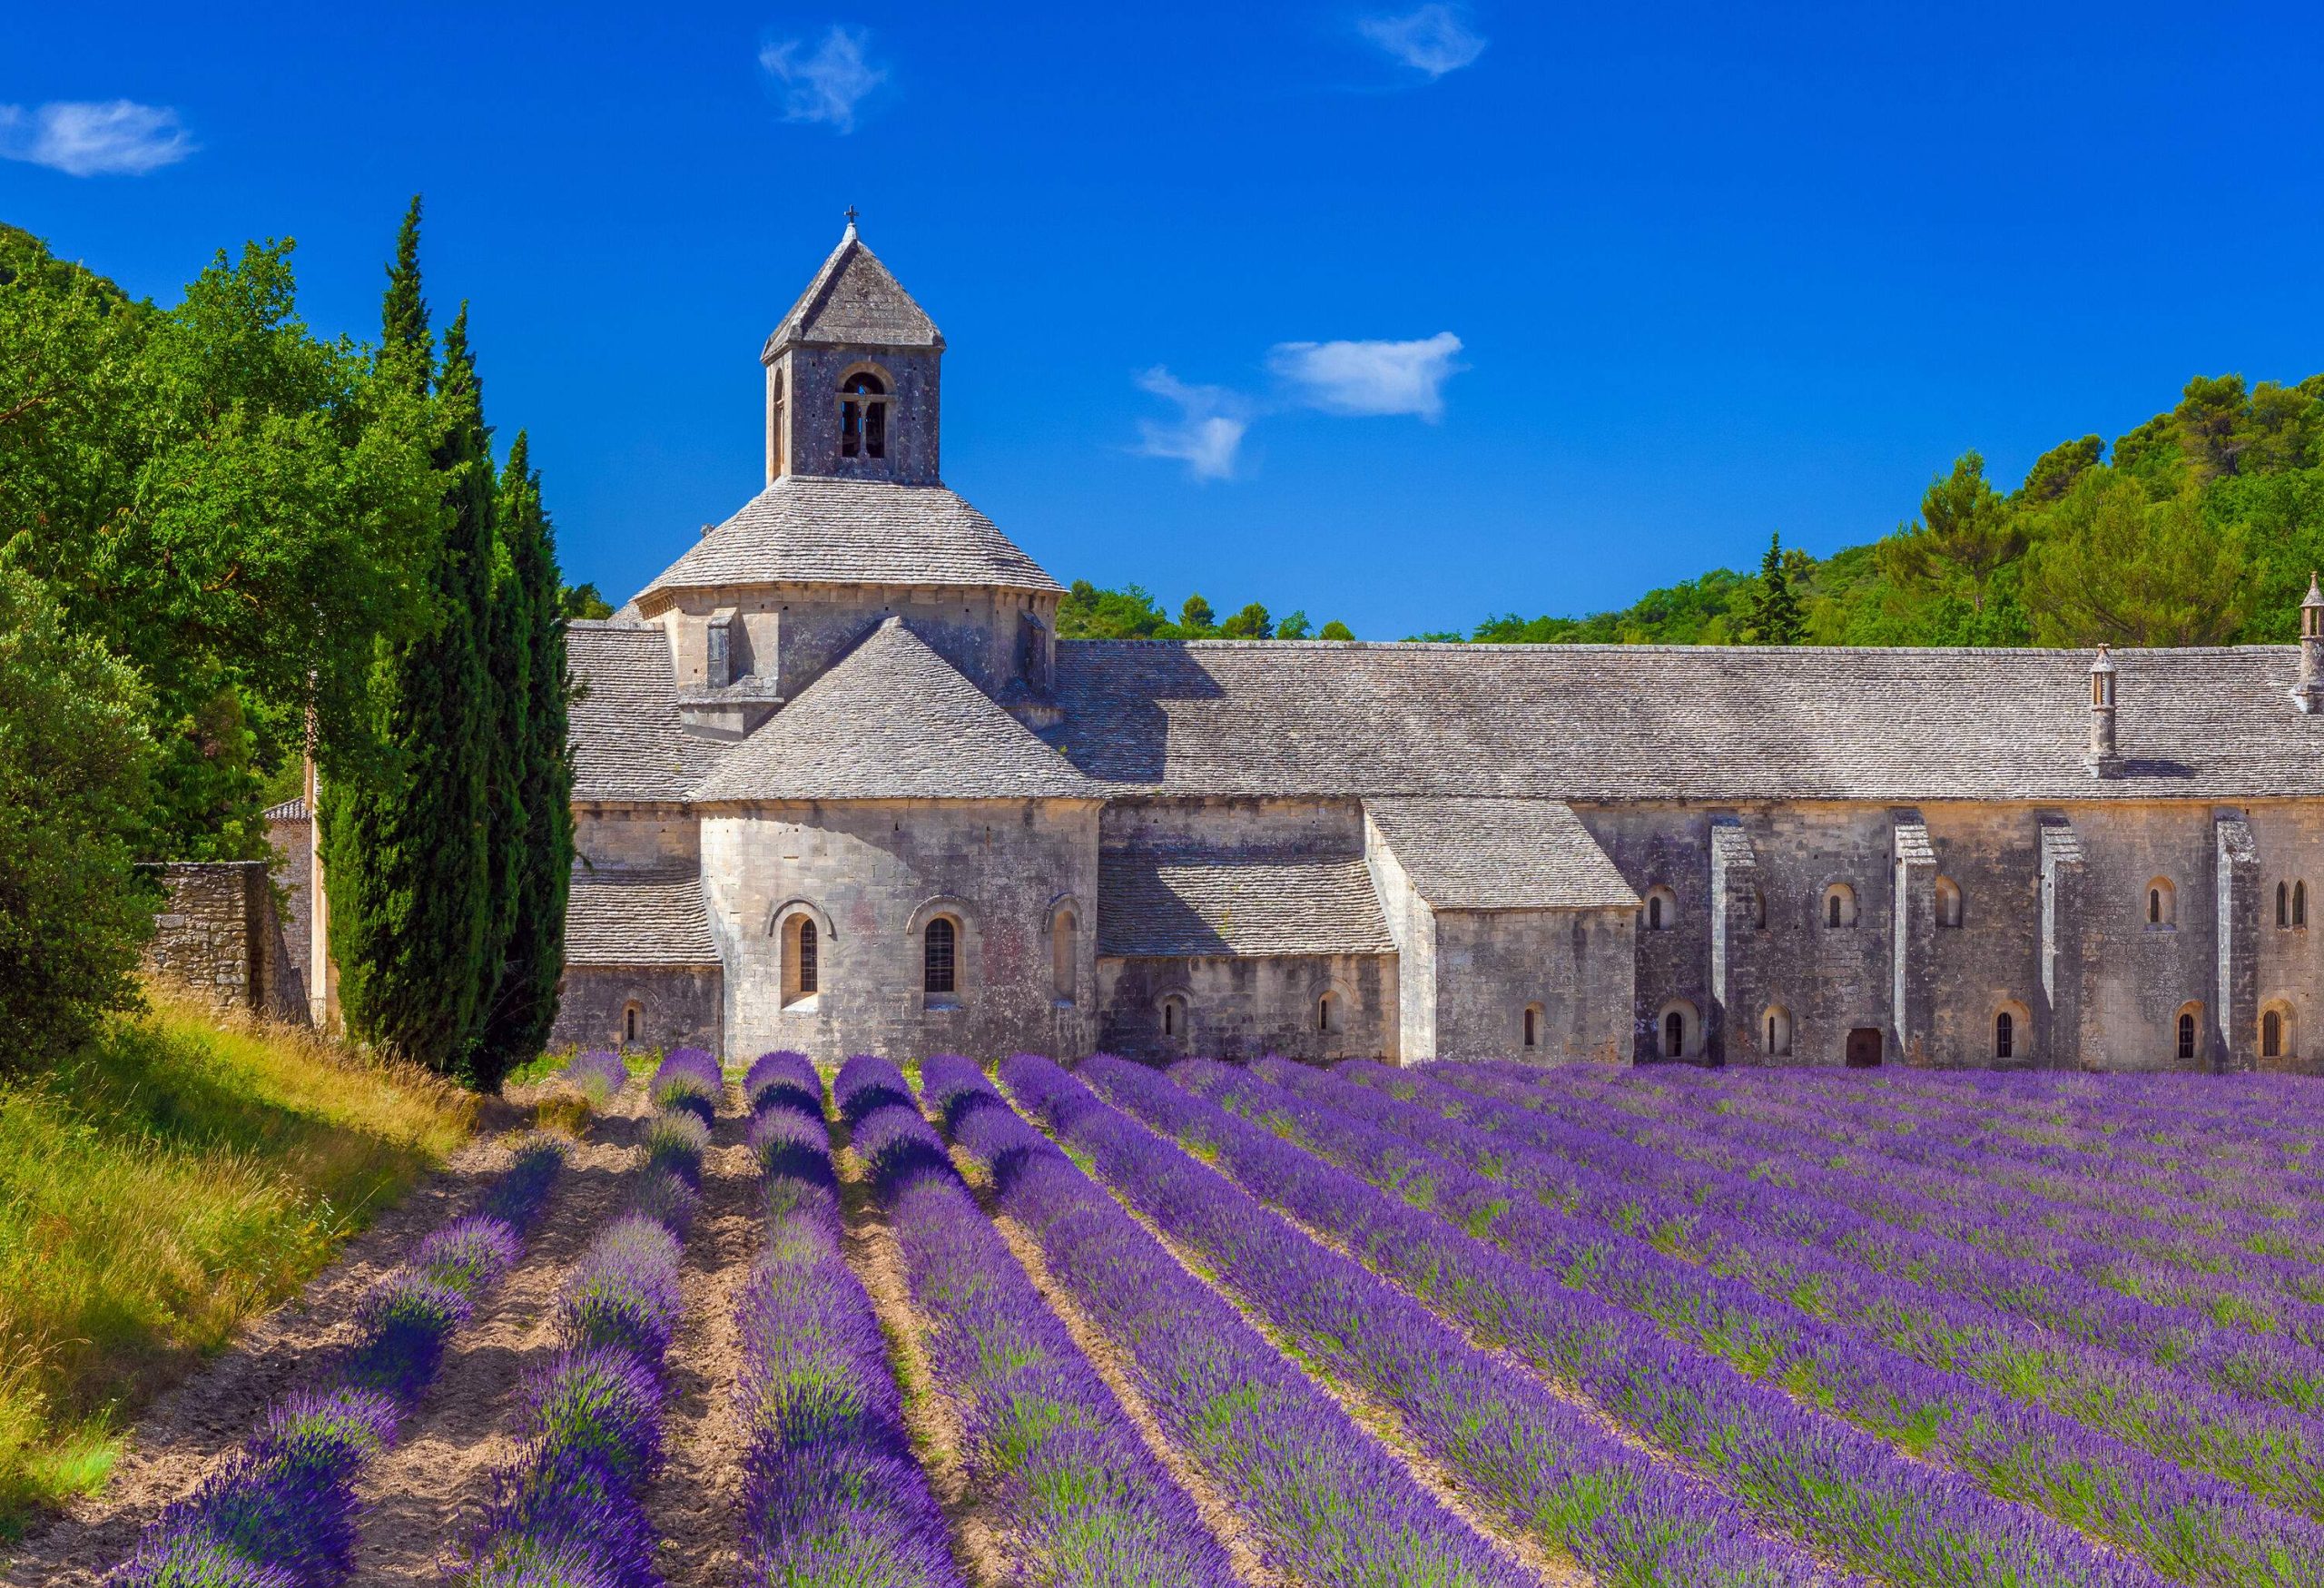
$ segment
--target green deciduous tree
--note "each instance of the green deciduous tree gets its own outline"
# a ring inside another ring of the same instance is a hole
[[[2201,498],[2191,489],[2155,502],[2138,480],[2094,471],[2064,496],[2048,516],[2043,536],[2027,563],[2026,591],[2040,643],[2077,646],[2106,642],[2127,646],[2214,645],[2234,636],[2243,620],[2246,562],[2240,532],[2206,524]]]
[[[268,853],[259,814],[267,780],[304,750],[310,707],[324,757],[358,760],[365,752],[361,703],[375,636],[414,629],[426,607],[411,571],[434,529],[425,405],[378,382],[358,349],[316,340],[298,319],[289,242],[249,245],[235,261],[222,253],[170,311],[136,301],[81,267],[60,264],[26,234],[0,227],[0,534],[15,537],[16,564],[41,579],[75,623],[143,675],[157,760],[141,853],[155,858],[257,858]]]
[[[0,557],[0,1069],[27,1065],[55,1055],[86,1037],[103,1011],[134,1004],[139,949],[153,927],[153,901],[132,878],[133,844],[145,827],[153,752],[146,724],[150,703],[141,679],[94,637],[75,631],[41,582]]]
[[[507,893],[497,941],[487,954],[496,977],[486,1008],[476,1071],[479,1084],[495,1085],[512,1068],[541,1051],[554,1022],[564,962],[563,929],[573,852],[567,708],[572,687],[567,676],[561,578],[537,476],[530,469],[527,437],[520,431],[510,449],[497,504],[492,670],[500,682],[497,778],[505,780],[508,796],[495,801],[495,843],[505,847]]]
[[[1328,641],[1353,641],[1355,637],[1351,628],[1343,622],[1335,619],[1325,623],[1318,632],[1316,638]]]
[[[602,620],[613,616],[614,607],[603,596],[593,581],[576,586],[567,587],[560,592],[559,607],[564,616],[570,619]]]

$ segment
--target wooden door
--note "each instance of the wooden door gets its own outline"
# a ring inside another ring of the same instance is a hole
[[[1872,1028],[1856,1028],[1849,1031],[1846,1051],[1846,1062],[1848,1068],[1874,1068],[1881,1065],[1885,1037],[1880,1030]]]

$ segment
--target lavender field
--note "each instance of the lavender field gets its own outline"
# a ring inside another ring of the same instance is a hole
[[[686,1051],[638,1088],[600,1057],[572,1072],[624,1147],[594,1201],[547,1195],[556,1160],[537,1154],[490,1203],[509,1211],[434,1236],[373,1313],[455,1284],[413,1346],[363,1345],[330,1384],[352,1386],[271,1413],[247,1450],[153,1526],[115,1582],[268,1584],[388,1580],[590,1588],[698,1583],[917,1588],[1013,1583],[1483,1588],[1519,1584],[2324,1584],[2324,1113],[2311,1082],[2263,1079],[1426,1066],[1004,1061],[854,1060],[828,1075],[794,1054],[765,1054],[738,1082]],[[427,1435],[430,1381],[489,1287],[540,1264],[541,1312],[477,1483],[444,1500],[426,1573],[365,1571],[366,1538],[396,1498],[351,1476],[372,1452]]]

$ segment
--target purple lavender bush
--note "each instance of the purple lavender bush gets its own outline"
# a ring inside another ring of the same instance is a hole
[[[857,1060],[843,1070],[839,1100],[895,1232],[915,1310],[924,1321],[931,1376],[962,1418],[970,1482],[991,1499],[1014,1556],[1044,1582],[1080,1585],[1199,1585],[1228,1580],[1226,1559],[1179,1484],[1147,1449],[1115,1396],[1042,1299],[949,1159],[941,1140],[915,1108],[886,1100],[910,1095],[903,1077],[891,1065]],[[866,1109],[867,1093],[882,1100]]]
[[[593,1050],[576,1054],[559,1073],[596,1106],[602,1108],[625,1086],[629,1078],[627,1066],[618,1054],[604,1050]]]
[[[836,1185],[815,1072],[795,1055],[769,1055],[753,1067],[744,1090],[759,1112],[751,1131],[767,1207],[765,1248],[737,1305],[742,1361],[735,1389],[739,1417],[749,1434],[741,1509],[743,1582],[754,1585],[881,1584],[900,1588],[960,1588],[940,1510],[911,1450],[884,1337],[869,1296],[843,1257]]]

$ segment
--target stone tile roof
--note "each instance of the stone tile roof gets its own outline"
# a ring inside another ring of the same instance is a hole
[[[1039,740],[926,645],[901,617],[891,617],[724,757],[694,792],[703,801],[765,800],[1097,798],[1101,796],[1061,755]]]
[[[1104,955],[1143,956],[1282,955],[1327,953],[1387,953],[1395,952],[1367,869],[1361,858],[1190,850],[1108,851],[1100,855],[1098,952]]]
[[[702,883],[696,872],[592,872],[576,869],[569,891],[565,939],[567,963],[588,966],[715,966],[721,962],[708,922]]]
[[[640,593],[637,602],[684,588],[811,582],[910,586],[969,586],[1056,592],[1061,587],[980,512],[944,487],[793,475],[780,478],[694,545]]]
[[[270,823],[281,822],[302,822],[309,819],[309,812],[305,797],[301,795],[267,808],[261,814],[262,819]]]
[[[1062,642],[1057,649],[1061,743],[1081,770],[1121,794],[1536,796],[1576,801],[1816,799],[1913,802],[1955,799],[2056,802],[2127,798],[2232,799],[2324,794],[2324,718],[2299,715],[2286,695],[2298,670],[2290,646],[2117,652],[2122,777],[2094,779],[2084,764],[2091,653],[2025,650],[1398,645],[1295,642]]]
[[[586,686],[586,694],[570,708],[570,735],[575,755],[574,799],[577,802],[682,801],[726,749],[725,745],[688,733],[680,722],[667,637],[659,627],[576,619],[567,626],[569,670]]]
[[[1364,806],[1421,896],[1436,908],[1456,910],[1638,908],[1640,899],[1568,804],[1554,801],[1445,797],[1367,798]]]
[[[851,222],[840,243],[767,340],[763,357],[770,359],[782,348],[793,343],[899,348],[943,347],[943,339],[931,319],[861,239]]]

